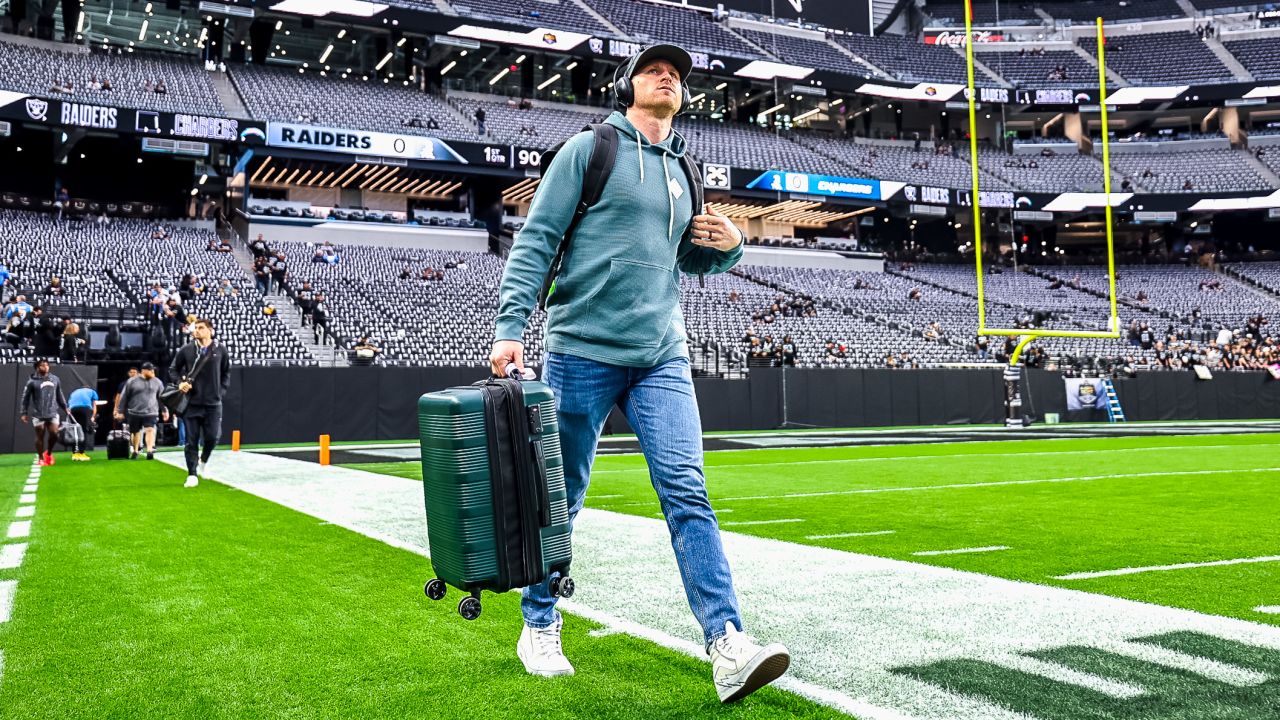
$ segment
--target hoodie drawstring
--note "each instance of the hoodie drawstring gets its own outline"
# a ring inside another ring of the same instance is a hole
[[[642,150],[642,145],[639,131],[636,131],[636,137],[637,157],[640,168],[640,183],[643,184],[644,180],[644,164]]]
[[[665,147],[658,146],[662,153],[661,160],[664,172],[664,190],[667,194],[669,210],[668,233],[668,239],[670,242],[674,227],[674,198],[671,191],[671,178],[667,162],[669,153]],[[645,179],[644,158],[642,148],[641,134],[636,130],[636,138],[637,156],[639,167],[640,184],[644,184]],[[693,212],[699,212],[696,207]]]

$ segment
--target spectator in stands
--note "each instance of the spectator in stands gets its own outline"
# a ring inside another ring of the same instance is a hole
[[[154,453],[157,425],[160,420],[168,422],[169,410],[160,402],[160,394],[164,387],[163,383],[155,374],[155,365],[146,361],[141,367],[140,375],[127,381],[114,409],[114,416],[117,420],[125,423],[130,434],[130,459],[138,459],[145,441],[146,460],[154,460]]]
[[[86,384],[72,392],[68,398],[68,413],[83,429],[83,440],[74,447],[72,457],[73,461],[90,461],[88,453],[94,450],[94,442],[99,396],[95,389]]]
[[[104,92],[109,92],[113,90],[113,88],[110,79],[105,76],[101,81],[100,86],[100,90]]]
[[[272,284],[276,293],[279,294],[284,294],[284,286],[287,274],[287,269],[286,254],[283,252],[277,252],[275,256],[269,263]]]
[[[415,113],[412,117],[406,119],[402,124],[407,127],[418,128],[423,128],[423,122],[419,113]]]
[[[412,278],[412,272],[407,268],[402,268],[398,276],[399,279],[404,280]]]
[[[21,424],[31,422],[35,432],[35,448],[40,465],[49,466],[54,464],[52,449],[58,436],[60,411],[68,411],[67,401],[62,391],[59,378],[51,373],[48,359],[38,359],[35,364],[33,373],[24,387],[20,402]]]
[[[61,221],[70,203],[69,191],[65,185],[58,188],[55,195],[55,200],[54,204],[57,209],[57,221]]]
[[[987,361],[990,357],[989,338],[986,336],[980,335],[976,337],[975,347],[979,361]]]
[[[264,257],[268,255],[268,249],[262,234],[260,232],[257,237],[250,243],[249,249],[255,258]]]
[[[68,320],[64,318],[53,317],[44,313],[43,308],[35,307],[32,314],[35,318],[35,329],[33,343],[33,350],[36,355],[42,357],[51,357],[57,355],[62,335]]]
[[[268,259],[265,257],[260,257],[255,261],[254,274],[255,286],[259,293],[265,296],[269,293],[271,284],[271,270],[268,263]]]
[[[908,293],[907,299],[912,301],[916,301],[918,302],[922,300],[922,293],[920,287],[916,287],[911,289]]]
[[[179,295],[170,295],[161,312],[161,322],[167,340],[171,346],[176,344],[182,335],[187,315],[186,311],[179,303]]]
[[[779,347],[779,354],[782,366],[786,366],[795,367],[797,362],[798,354],[797,346],[790,335],[786,335]]]
[[[429,115],[427,121],[426,125],[427,129],[440,129],[440,125],[433,115]]]
[[[484,136],[486,132],[485,124],[486,114],[483,107],[477,107],[474,113],[474,118],[477,124],[477,134],[480,136]]]
[[[184,487],[193,488],[198,486],[200,478],[205,476],[208,462],[220,437],[222,416],[222,399],[230,384],[231,374],[229,355],[223,345],[213,340],[213,324],[208,318],[198,318],[192,326],[192,341],[176,353],[169,369],[169,377],[178,381],[178,389],[188,394],[188,406],[183,416],[186,440],[185,457],[188,474]]]
[[[59,353],[59,359],[63,364],[84,362],[86,358],[86,341],[81,335],[81,328],[79,324],[74,322],[68,322],[62,332]]]
[[[167,88],[165,83],[163,79],[159,79],[155,84],[154,89],[155,94],[167,94]]]
[[[367,364],[373,361],[376,356],[383,351],[371,342],[369,337],[366,335],[360,338],[352,347],[353,358],[360,362]]]
[[[302,285],[294,294],[294,298],[302,314],[302,325],[307,325],[316,302],[316,294],[309,281],[304,281]]]
[[[698,548],[697,553],[676,553],[691,607],[702,628],[722,701],[735,700],[776,679],[790,658],[781,645],[759,647],[744,634],[716,520],[708,502],[702,465],[699,416],[689,368],[687,340],[678,319],[678,273],[724,273],[741,259],[743,235],[725,216],[696,205],[684,175],[672,161],[686,152],[686,140],[672,129],[693,63],[686,51],[667,44],[647,48],[620,68],[614,86],[621,111],[607,118],[621,146],[602,200],[586,212],[576,229],[560,280],[570,283],[551,296],[543,377],[557,395],[570,523],[584,503],[593,455],[606,417],[617,402],[626,404],[638,436],[647,438],[646,455],[675,547]],[[582,132],[570,139],[549,167],[510,253],[500,290],[490,370],[502,378],[511,367],[524,371],[523,337],[541,287],[584,182],[584,170],[593,147],[593,132]],[[522,606],[525,623],[516,651],[530,674],[571,675],[574,669],[560,649],[561,620],[547,581],[525,589]],[[628,242],[620,246],[615,240],[618,227],[627,227]],[[648,258],[645,263],[619,262],[624,258]]]
[[[329,313],[325,295],[322,293],[317,293],[311,312],[314,342],[318,345],[324,343],[326,336]]]

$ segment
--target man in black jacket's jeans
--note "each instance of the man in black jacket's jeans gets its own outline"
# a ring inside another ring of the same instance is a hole
[[[183,487],[192,488],[198,486],[200,477],[205,476],[206,466],[220,437],[222,414],[222,398],[230,383],[230,362],[226,347],[213,341],[213,326],[210,320],[201,317],[192,326],[192,342],[181,348],[175,356],[169,370],[171,381],[177,381],[179,389],[188,395],[188,406],[182,417],[185,427],[185,457],[189,475]],[[204,360],[193,377],[192,371],[202,356]]]

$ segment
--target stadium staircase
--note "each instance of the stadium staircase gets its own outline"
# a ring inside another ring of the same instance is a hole
[[[1094,71],[1095,78],[1098,65],[1096,57],[1076,43],[1072,43],[1072,50],[1080,57],[1087,62]],[[1107,79],[1118,87],[1129,87],[1131,84],[1109,66],[1106,71]],[[1036,11],[1043,14],[1043,11]]]
[[[1280,188],[1280,177],[1274,172],[1251,152],[1243,152],[1246,163],[1256,172],[1260,175],[1273,187]]]
[[[609,21],[606,17],[599,13],[587,3],[582,0],[568,0],[579,7],[583,12],[611,30],[617,37],[628,37],[628,34]]]
[[[1206,45],[1231,72],[1236,80],[1242,82],[1254,82],[1255,78],[1216,37],[1206,37],[1203,41]]]
[[[210,80],[227,115],[234,118],[246,118],[250,115],[238,91],[230,78],[229,74],[214,70],[208,72]]]
[[[270,295],[264,296],[264,302],[275,309],[277,316],[312,357],[325,365],[334,366],[350,366],[346,349],[335,346],[314,343],[314,334],[311,328],[303,325],[301,310],[285,295]],[[254,260],[244,241],[237,235],[228,238],[233,248],[233,256],[241,270],[252,281],[254,277]],[[220,234],[225,235],[225,231],[219,230]]]

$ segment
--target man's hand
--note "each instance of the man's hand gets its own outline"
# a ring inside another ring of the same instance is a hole
[[[731,251],[741,243],[743,238],[736,226],[726,217],[713,208],[704,205],[704,214],[694,216],[692,220],[692,242],[697,245],[714,248],[724,252]]]
[[[29,417],[24,414],[20,416],[20,420],[21,424],[27,424],[29,421]]]
[[[178,388],[180,392],[185,393],[189,392],[192,388],[192,383],[184,381],[178,384]]]
[[[523,342],[509,340],[499,340],[494,343],[491,351],[490,360],[492,373],[497,377],[506,377],[507,366],[512,363],[522,372],[524,371],[523,353],[524,349]]]
[[[122,421],[126,418],[124,414],[120,412],[116,412],[113,417],[117,420]]]

